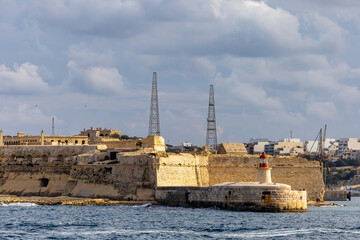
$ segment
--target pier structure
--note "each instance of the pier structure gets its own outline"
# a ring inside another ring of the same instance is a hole
[[[268,167],[268,158],[264,152],[260,157],[259,166],[257,169],[257,182],[226,182],[205,187],[158,187],[156,190],[156,200],[160,203],[171,206],[194,207],[215,207],[232,210],[243,211],[278,212],[307,212],[307,195],[306,191],[293,191],[289,185],[278,183],[272,183],[271,178],[271,168]]]

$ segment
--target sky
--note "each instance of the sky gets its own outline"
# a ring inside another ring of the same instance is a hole
[[[351,137],[360,137],[360,43],[360,0],[304,0],[300,1],[290,0],[178,0],[54,0],[50,1],[32,0],[0,0],[0,126],[6,135],[14,135],[18,132],[36,135],[44,130],[45,134],[51,134],[51,118],[55,117],[55,133],[61,135],[76,135],[84,128],[97,127],[117,129],[130,136],[146,137],[148,130],[152,73],[157,71],[159,98],[160,122],[161,134],[167,143],[177,145],[185,141],[198,145],[205,145],[209,90],[209,85],[214,84],[218,142],[246,142],[253,137],[266,137],[272,140],[289,137],[291,130],[293,136],[302,140],[314,140],[319,130],[327,123],[327,136],[332,138]]]

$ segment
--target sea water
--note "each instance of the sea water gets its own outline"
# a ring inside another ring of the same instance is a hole
[[[308,213],[275,213],[239,212],[216,209],[200,209],[146,205],[136,206],[42,206],[31,204],[6,204],[0,206],[0,239],[360,239],[360,198],[352,198],[351,202],[336,202],[347,206],[329,207],[309,207]]]

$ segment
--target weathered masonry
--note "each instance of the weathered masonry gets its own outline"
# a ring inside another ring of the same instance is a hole
[[[216,155],[205,152],[201,154],[173,154],[143,149],[128,151],[109,149],[103,149],[98,146],[84,146],[12,146],[0,147],[1,164],[0,169],[0,194],[29,195],[58,196],[65,195],[81,197],[104,197],[112,199],[137,200],[154,200],[156,187],[172,187],[176,186],[205,187],[226,182],[252,182],[256,181],[257,156],[228,154]],[[272,182],[288,184],[294,190],[306,190],[310,200],[323,200],[323,183],[320,165],[316,162],[311,162],[301,158],[293,157],[275,157],[270,159],[272,170]]]
[[[171,154],[167,154],[164,156],[159,157],[157,172],[157,186],[161,187],[178,186],[209,186],[226,182],[256,182],[258,160],[257,156],[251,155],[243,155],[227,154],[215,155]],[[270,167],[272,167],[272,181],[276,183],[283,183],[291,186],[293,190],[307,190],[307,195],[309,200],[318,201],[323,201],[324,189],[324,185],[321,172],[321,167],[319,163],[314,161],[309,161],[305,159],[297,157],[272,157],[270,160]]]
[[[296,191],[292,190],[290,185],[273,183],[271,179],[271,168],[269,166],[268,156],[264,153],[260,156],[259,165],[257,168],[257,175],[256,182],[225,182],[220,184],[216,184],[208,187],[157,187],[156,192],[156,200],[161,203],[166,205],[188,207],[216,207],[233,210],[244,211],[257,211],[280,212],[288,211],[291,212],[307,212],[307,196],[306,191]]]

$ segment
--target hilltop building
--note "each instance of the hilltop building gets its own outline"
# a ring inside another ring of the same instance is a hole
[[[360,138],[340,138],[339,141],[338,149],[335,155],[335,156],[340,157],[344,159],[348,159],[351,155],[354,157],[358,155],[354,153],[352,155],[351,152],[353,151],[360,150]]]
[[[89,140],[89,144],[95,144],[100,142],[109,141],[119,141],[118,137],[122,136],[121,135],[121,131],[119,130],[115,130],[104,128],[103,130],[101,127],[94,129],[92,126],[91,128],[86,130],[85,127],[83,131],[81,131],[80,136],[87,136]],[[115,136],[117,137],[112,137]]]
[[[317,152],[318,148],[319,144],[318,146],[319,141],[305,141],[304,148],[305,152],[309,153],[313,153]],[[335,139],[330,138],[326,138],[324,142],[325,142],[325,146],[324,144],[325,149],[329,149],[331,145],[333,149],[333,146],[336,141]]]
[[[270,144],[269,140],[266,138],[251,138],[248,143],[246,147],[249,154],[260,154],[265,151],[265,146]]]
[[[285,139],[281,139],[277,142],[271,142],[267,145],[265,145],[264,150],[266,154],[275,155],[296,155],[299,153],[303,153],[304,151],[302,142],[297,138],[283,138]]]
[[[18,132],[16,136],[7,136],[3,137],[3,134],[1,130],[0,139],[1,137],[0,144],[1,146],[6,145],[4,146],[13,145],[88,145],[88,137],[86,136],[60,136],[44,135],[44,134],[43,130],[40,135],[26,135],[22,132]]]
[[[129,146],[131,149],[136,147],[136,140],[129,141],[125,140],[120,142],[119,138],[121,135],[121,130],[115,130],[104,128],[105,129],[100,128],[102,127],[94,129],[92,126],[89,130],[84,129],[79,135],[70,136],[56,135],[45,135],[43,130],[40,135],[27,135],[23,132],[18,132],[16,136],[3,136],[3,132],[1,129],[0,136],[0,146],[25,145],[80,145],[97,144],[101,143],[107,145],[114,145],[114,142],[121,143],[115,145],[125,146]]]

